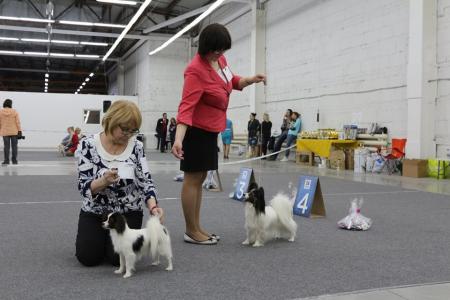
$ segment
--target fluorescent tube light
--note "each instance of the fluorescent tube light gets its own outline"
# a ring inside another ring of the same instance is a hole
[[[0,40],[11,41],[18,41],[19,39],[20,38],[8,37],[0,37]]]
[[[24,53],[25,55],[29,55],[44,56],[48,56],[48,53],[44,52],[31,52],[25,51]]]
[[[204,12],[189,24],[164,43],[159,47],[149,53],[149,55],[152,55],[158,52],[166,47],[179,37],[196,25],[222,4],[225,0],[218,0],[213,4]]]
[[[108,43],[94,42],[80,42],[80,44],[85,45],[100,46],[108,46]]]
[[[51,40],[51,43],[64,44],[71,44],[78,45],[79,43],[78,41],[62,40]]]
[[[86,26],[90,26],[107,27],[118,28],[122,28],[126,27],[126,25],[120,24],[99,23],[88,22],[78,21],[60,20],[61,21],[57,21],[61,24],[73,25]]]
[[[108,3],[115,4],[132,5],[136,5],[137,3],[136,1],[132,1],[116,0],[97,0],[97,2]]]
[[[61,53],[50,53],[50,56],[59,57],[73,57],[74,55],[75,54]]]
[[[119,36],[115,42],[103,58],[103,61],[106,61],[107,59],[112,53],[121,41],[131,28],[141,15],[148,6],[152,1],[153,0],[146,0],[140,7],[136,13]]]
[[[52,23],[56,22],[54,20],[46,19],[29,18],[23,17],[4,16],[3,16],[0,16],[0,20],[4,20],[21,21],[33,22],[46,23]]]
[[[99,55],[95,55],[81,54],[77,54],[74,56],[82,58],[100,58],[100,56]]]
[[[42,39],[26,38],[22,38],[19,40],[27,42],[46,43],[50,42],[49,41],[48,39]]]
[[[12,51],[4,50],[0,50],[0,54],[23,54],[23,52],[19,51]]]

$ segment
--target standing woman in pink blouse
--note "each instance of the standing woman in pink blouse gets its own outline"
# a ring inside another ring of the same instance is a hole
[[[211,24],[204,28],[200,35],[198,52],[184,71],[184,83],[182,97],[178,111],[176,136],[172,151],[173,155],[181,160],[180,168],[184,173],[184,178],[181,197],[186,226],[184,241],[189,243],[203,245],[211,245],[216,244],[220,237],[205,230],[200,225],[200,212],[202,196],[202,185],[208,170],[218,170],[217,135],[226,128],[226,111],[228,106],[230,93],[234,89],[241,90],[247,86],[256,83],[265,82],[266,76],[261,74],[250,77],[240,77],[232,73],[223,54],[227,50],[231,48],[232,41],[229,32],[222,24]]]

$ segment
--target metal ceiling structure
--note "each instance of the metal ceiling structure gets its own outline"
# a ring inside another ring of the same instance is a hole
[[[140,7],[144,0],[138,0],[136,5],[115,4],[91,0],[0,0],[0,90],[9,91],[44,92],[44,74],[49,73],[48,93],[73,93],[89,74],[95,71],[95,74],[81,92],[93,94],[106,94],[108,89],[106,72],[120,59],[148,39],[150,34],[174,34],[196,17],[196,11],[214,2],[214,0],[153,0],[109,58],[103,63],[102,58]],[[247,2],[247,0],[235,0],[230,2]],[[198,34],[194,29],[192,34]]]

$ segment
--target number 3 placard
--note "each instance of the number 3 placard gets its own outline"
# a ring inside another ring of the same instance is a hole
[[[316,217],[325,216],[325,208],[322,195],[319,179],[318,177],[310,176],[301,176],[299,180],[298,187],[298,191],[293,208],[294,214],[301,216],[308,217]]]
[[[245,193],[249,190],[248,189],[250,183],[255,181],[253,171],[253,169],[249,168],[241,168],[233,198],[236,200],[242,201]]]

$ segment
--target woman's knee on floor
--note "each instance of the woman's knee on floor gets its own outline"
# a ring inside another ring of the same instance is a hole
[[[89,267],[96,266],[100,265],[103,261],[105,256],[103,252],[104,251],[92,251],[92,249],[77,249],[76,252],[76,256],[79,262],[83,265]]]

